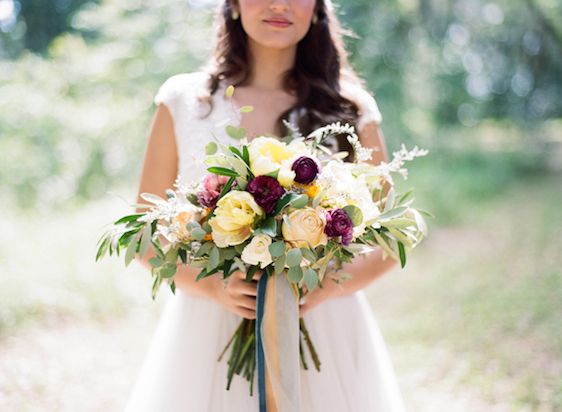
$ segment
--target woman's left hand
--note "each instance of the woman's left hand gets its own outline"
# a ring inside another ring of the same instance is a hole
[[[311,291],[306,293],[302,299],[299,307],[300,317],[304,316],[306,313],[318,305],[327,300],[342,295],[343,290],[342,286],[338,284],[332,279],[328,276],[326,276],[322,284],[322,287],[318,287]]]

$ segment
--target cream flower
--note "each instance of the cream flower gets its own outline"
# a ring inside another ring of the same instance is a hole
[[[212,229],[212,238],[218,247],[225,247],[240,244],[250,237],[252,230],[252,226],[257,217],[264,215],[263,209],[257,204],[250,193],[241,191],[231,191],[218,201],[215,211],[215,215],[209,222]]]
[[[323,209],[317,208],[306,207],[301,209],[297,209],[290,213],[284,220],[282,227],[282,233],[285,240],[299,247],[314,247],[327,244],[327,236],[324,232],[324,228],[326,223]]]
[[[259,234],[252,238],[251,242],[243,249],[241,256],[242,261],[246,263],[251,265],[255,265],[259,264],[262,269],[264,268],[272,262],[272,257],[269,251],[269,245],[273,242],[270,236],[263,234]]]
[[[295,139],[291,143],[287,144],[271,137],[260,137],[251,141],[249,148],[251,172],[255,175],[264,175],[279,171],[277,179],[282,186],[289,187],[294,182],[295,172],[291,170],[292,164],[297,157],[308,153],[308,149],[302,140]]]

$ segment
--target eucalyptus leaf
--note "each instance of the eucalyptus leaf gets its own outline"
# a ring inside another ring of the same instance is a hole
[[[281,256],[285,254],[285,242],[281,240],[273,243],[268,247],[270,253],[272,257],[277,257]]]
[[[209,261],[207,265],[208,269],[215,269],[219,264],[220,257],[220,253],[217,247],[213,246],[210,251],[209,256]]]
[[[315,289],[318,285],[319,280],[317,272],[315,270],[308,268],[310,269],[305,270],[304,275],[304,281],[309,291],[311,291]]]
[[[201,245],[195,254],[195,257],[201,257],[204,255],[209,253],[214,244],[213,243],[213,242],[208,241],[210,242],[206,242]]]
[[[294,248],[289,250],[287,254],[287,258],[286,262],[289,267],[294,267],[300,265],[303,256],[300,249],[298,248]]]
[[[204,239],[205,235],[207,234],[206,231],[199,227],[200,228],[194,228],[191,232],[191,236],[192,236],[194,240],[200,241]]]
[[[303,274],[303,272],[300,266],[293,266],[295,267],[290,267],[287,273],[287,277],[290,282],[294,283],[298,283],[302,280]]]
[[[275,261],[274,266],[275,274],[279,274],[282,273],[285,268],[286,259],[285,255],[282,255]]]

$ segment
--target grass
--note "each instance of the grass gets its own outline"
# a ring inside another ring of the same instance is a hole
[[[559,239],[562,227],[562,180],[560,176],[531,176],[504,180],[499,173],[495,183],[506,182],[503,192],[477,184],[461,190],[439,173],[444,162],[433,171],[422,164],[409,184],[423,189],[430,180],[436,186],[420,194],[420,203],[440,217],[431,223],[431,237],[411,256],[405,271],[397,269],[381,278],[367,292],[390,349],[410,411],[562,411],[562,331],[558,325],[562,306],[562,243]],[[0,410],[114,410],[122,407],[166,297],[164,292],[154,304],[149,298],[150,278],[144,269],[135,264],[125,270],[120,259],[94,263],[95,243],[105,224],[127,210],[127,205],[112,198],[92,203],[76,212],[53,215],[26,215],[5,211],[0,221],[5,233],[17,234],[0,240],[0,371]],[[475,182],[491,171],[484,167],[472,171]],[[109,372],[117,384],[99,384]],[[449,192],[432,197],[440,188]],[[64,383],[66,396],[58,396]]]

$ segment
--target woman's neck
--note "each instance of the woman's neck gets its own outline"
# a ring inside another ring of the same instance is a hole
[[[249,47],[251,58],[252,69],[248,84],[258,89],[269,91],[277,91],[283,89],[284,74],[294,66],[296,55],[296,46],[285,49],[275,49],[264,47],[256,43],[249,39]]]

